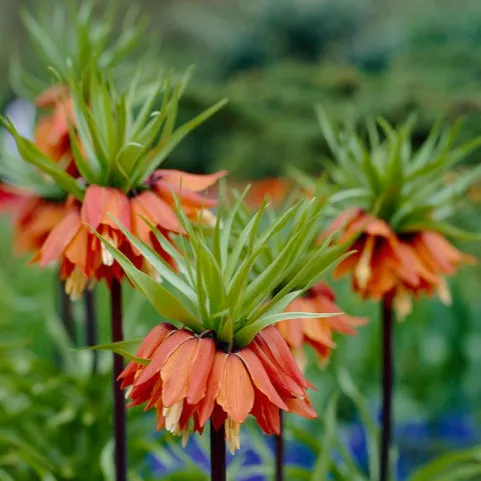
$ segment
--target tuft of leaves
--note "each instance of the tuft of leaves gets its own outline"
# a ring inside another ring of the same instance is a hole
[[[119,93],[111,80],[98,69],[91,69],[79,83],[73,69],[68,75],[68,90],[72,102],[74,118],[70,127],[70,141],[76,166],[86,184],[116,187],[128,194],[133,189],[145,189],[145,182],[172,151],[190,132],[214,114],[227,102],[225,98],[180,126],[176,127],[178,105],[189,79],[189,72],[179,79],[167,74],[162,76],[139,105],[138,82],[134,81],[126,92]],[[14,138],[21,157],[49,176],[63,189],[78,199],[82,199],[85,187],[80,184],[56,162],[40,152],[33,142],[21,136],[10,120],[0,117],[1,121]],[[153,110],[158,97],[162,96],[161,110]]]
[[[288,304],[317,281],[320,275],[340,259],[339,249],[323,243],[312,248],[310,264],[301,267],[301,263],[305,261],[303,245],[311,237],[312,221],[322,209],[326,201],[315,198],[301,201],[271,222],[267,228],[261,228],[261,221],[266,211],[272,208],[265,203],[255,214],[242,215],[245,192],[231,205],[221,204],[214,225],[208,230],[200,223],[194,223],[188,220],[179,202],[177,208],[181,230],[186,232],[188,241],[182,236],[175,237],[171,243],[159,232],[150,226],[163,249],[171,256],[177,267],[173,267],[144,243],[135,237],[119,224],[127,238],[161,276],[161,283],[135,268],[132,263],[105,239],[101,239],[134,284],[164,317],[187,326],[195,332],[214,331],[218,341],[237,347],[246,346],[263,328],[283,320],[295,318],[328,317],[335,314],[293,312],[287,313],[283,312]],[[287,239],[281,249],[276,250],[271,247],[282,230]],[[272,262],[260,274],[256,268],[260,259],[267,255]],[[238,220],[243,218],[242,223],[240,228]]]
[[[19,97],[32,98],[51,85],[52,70],[62,83],[66,82],[73,65],[76,78],[81,78],[91,67],[112,71],[117,80],[131,81],[132,66],[125,62],[125,58],[135,58],[137,63],[142,63],[144,69],[154,66],[152,49],[149,43],[150,37],[147,18],[142,17],[140,7],[132,5],[128,6],[122,1],[118,2],[110,1],[107,6],[99,10],[98,3],[93,0],[82,1],[79,6],[75,0],[67,0],[61,3],[48,0],[39,4],[34,14],[25,9],[21,11],[21,17],[31,44],[40,62],[34,73],[22,67],[18,57],[13,57],[10,71],[11,83]]]
[[[389,223],[395,232],[401,233],[427,229],[434,230],[450,235],[464,235],[448,223],[447,219],[452,216],[458,203],[462,201],[464,193],[481,175],[481,165],[456,174],[452,172],[468,155],[481,145],[481,136],[462,145],[455,145],[460,126],[460,121],[451,126],[443,126],[441,122],[437,122],[424,142],[418,147],[413,136],[414,117],[410,117],[404,124],[396,128],[380,117],[376,123],[370,121],[366,123],[366,139],[352,128],[338,125],[330,119],[320,106],[317,110],[320,127],[333,156],[328,168],[330,178],[337,192],[331,198],[341,208],[357,206]]]

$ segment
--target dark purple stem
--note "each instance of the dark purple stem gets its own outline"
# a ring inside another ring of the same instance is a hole
[[[116,481],[126,481],[127,467],[126,433],[125,408],[125,403],[124,396],[117,379],[123,369],[123,358],[117,354],[113,354],[113,389],[114,411],[114,428],[115,450],[115,463]],[[114,280],[111,287],[111,322],[112,342],[118,342],[123,340],[122,319],[122,295],[121,284],[116,280]]]
[[[84,294],[85,320],[85,330],[86,342],[87,346],[93,346],[97,344],[97,322],[95,304],[95,290],[87,289]],[[92,373],[96,375],[98,368],[98,351],[92,351]]]
[[[59,284],[60,306],[61,316],[62,322],[68,337],[72,345],[76,346],[75,324],[73,315],[72,310],[72,303],[69,297],[65,291],[65,283],[61,280]]]
[[[216,431],[211,421],[210,428],[210,437],[211,459],[211,481],[226,481],[226,453],[225,430],[224,423],[218,431]]]
[[[391,294],[387,294],[382,301],[382,390],[383,394],[382,405],[382,424],[380,454],[380,481],[388,481],[389,477],[390,463],[389,456],[391,444],[391,439],[393,426],[392,411],[393,381],[394,372],[393,357],[393,311],[392,304],[393,298]]]
[[[284,421],[283,416],[283,412],[281,409],[279,413],[280,419],[280,434],[275,436],[275,470],[276,468],[275,477],[275,481],[284,481],[284,442],[283,427]]]

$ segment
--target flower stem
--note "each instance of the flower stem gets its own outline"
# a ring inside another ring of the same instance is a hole
[[[86,342],[87,346],[93,346],[97,344],[97,322],[95,304],[95,293],[93,289],[87,289],[84,293],[85,321],[85,330]],[[98,352],[94,350],[91,352],[92,356],[92,374],[96,374],[98,369]]]
[[[224,423],[218,431],[214,428],[212,421],[210,427],[210,437],[211,459],[211,481],[226,481],[226,453],[225,430]]]
[[[281,409],[279,413],[280,419],[280,434],[275,436],[275,457],[276,463],[275,470],[276,468],[275,477],[276,481],[284,481],[284,440],[283,429],[284,425],[283,412]]]
[[[392,303],[393,299],[392,294],[387,294],[382,301],[382,390],[383,394],[382,405],[382,424],[380,454],[380,481],[388,481],[389,477],[390,464],[389,455],[391,444],[391,435],[393,427],[392,410],[393,380],[394,371],[393,360],[393,312]]]
[[[117,379],[123,369],[123,358],[119,355],[113,353],[113,378],[114,424],[115,454],[115,463],[116,481],[126,481],[126,434],[125,411],[125,402],[124,397]],[[111,324],[112,342],[118,342],[123,340],[122,319],[122,292],[120,282],[114,279],[111,288]]]
[[[71,301],[69,297],[65,291],[65,283],[61,280],[59,284],[60,304],[60,309],[61,319],[67,335],[69,339],[73,346],[76,345],[75,324],[72,309],[72,305]]]

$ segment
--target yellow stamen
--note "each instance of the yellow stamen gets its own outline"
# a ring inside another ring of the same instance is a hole
[[[204,224],[212,227],[216,225],[217,218],[216,217],[210,210],[203,210],[199,212],[198,219],[199,220]]]
[[[394,308],[398,317],[399,321],[404,321],[407,316],[411,313],[412,309],[412,298],[410,294],[406,290],[398,288],[393,300]]]
[[[179,401],[179,402],[169,407],[164,407],[162,413],[165,418],[165,422],[166,430],[171,433],[176,435],[180,434],[179,427],[179,422],[182,411],[183,405],[183,401]]]
[[[236,422],[229,418],[225,422],[225,429],[227,445],[230,453],[234,454],[236,450],[240,449],[240,424]]]
[[[187,444],[190,434],[190,427],[187,425],[182,432],[182,446],[184,449]]]
[[[125,396],[125,399],[129,399],[130,397],[130,395],[133,389],[133,385],[128,387],[127,387],[124,392]]]
[[[69,296],[73,300],[79,300],[87,284],[88,280],[87,276],[76,266],[65,282],[65,291]]]
[[[359,261],[355,269],[354,274],[359,285],[360,289],[365,289],[369,280],[371,276],[371,259],[375,241],[375,238],[371,236],[368,236],[363,250]]]
[[[307,361],[305,353],[302,347],[298,349],[296,349],[293,353],[294,357],[299,368],[302,372],[305,372],[305,369],[307,365]]]
[[[114,258],[113,256],[108,250],[104,243],[102,241],[101,246],[101,253],[102,263],[106,266],[111,267],[114,263]],[[116,248],[118,247],[118,241],[116,237],[112,237],[107,234],[104,234],[104,238]]]
[[[451,294],[446,278],[443,277],[440,282],[438,286],[438,291],[437,289],[438,296],[442,303],[446,305],[451,305],[452,303],[452,299]]]

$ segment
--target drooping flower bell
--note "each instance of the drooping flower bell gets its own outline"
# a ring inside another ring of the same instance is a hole
[[[171,243],[154,231],[160,243],[175,259],[177,270],[160,256],[154,259],[149,244],[137,239],[123,226],[122,231],[136,249],[143,254],[169,283],[169,290],[153,278],[144,274],[110,242],[102,240],[134,284],[163,316],[186,326],[180,329],[168,323],[159,324],[144,339],[135,356],[120,377],[132,406],[142,405],[157,412],[158,428],[186,437],[193,431],[201,433],[209,419],[215,431],[225,426],[225,435],[231,452],[239,448],[239,430],[248,415],[252,415],[266,434],[280,433],[279,411],[292,412],[309,418],[315,415],[306,392],[310,384],[303,376],[286,342],[274,326],[276,322],[292,318],[311,318],[315,320],[332,314],[324,312],[284,312],[284,307],[303,292],[292,290],[288,281],[285,289],[272,294],[279,281],[288,278],[292,267],[298,265],[304,253],[294,241],[288,242],[280,252],[273,252],[270,264],[260,275],[256,274],[259,258],[267,253],[282,227],[286,227],[292,239],[303,239],[308,235],[312,225],[305,221],[307,215],[315,216],[319,206],[307,201],[298,204],[283,218],[270,217],[273,223],[265,230],[259,227],[265,205],[254,215],[246,214],[240,198],[230,207],[220,202],[214,225],[207,236],[201,224],[189,220],[183,209],[179,211],[181,226],[188,234],[188,244],[178,235],[172,235]],[[324,245],[313,249],[311,253],[315,260],[303,278],[307,285],[318,277],[319,273],[336,261],[337,248]]]
[[[396,235],[385,221],[369,215],[358,209],[353,209],[341,215],[332,226],[336,229],[344,225],[343,240],[355,239],[352,247],[354,254],[343,260],[335,269],[334,275],[338,277],[351,273],[353,289],[364,298],[379,300],[389,293],[393,293],[395,306],[401,315],[407,315],[411,309],[411,295],[418,296],[422,293],[429,295],[437,294],[444,303],[450,303],[450,296],[445,276],[452,275],[463,263],[476,263],[474,258],[459,251],[440,233],[432,230],[424,230]]]
[[[232,454],[239,446],[239,427],[251,413],[265,434],[280,434],[280,409],[310,418],[316,417],[306,393],[309,384],[302,375],[284,341],[272,325],[261,331],[248,346],[232,352],[220,349],[210,334],[197,336],[192,331],[174,328],[171,324],[164,323],[159,325],[149,332],[135,355],[151,362],[146,366],[132,361],[120,376],[123,388],[128,388],[128,396],[131,400],[130,406],[145,404],[147,409],[155,408],[157,415],[157,429],[165,429],[174,434],[188,436],[191,430],[202,434],[207,421],[211,418],[216,429],[225,424],[227,443]]]
[[[64,218],[66,211],[66,207],[64,203],[41,198],[40,196],[21,195],[12,210],[15,212],[14,227],[14,245],[16,253],[21,254],[25,254],[38,253],[40,249],[51,232]]]
[[[292,182],[287,178],[280,177],[280,178],[271,177],[263,179],[251,183],[246,198],[246,204],[252,208],[259,208],[266,198],[273,206],[279,206],[283,204],[293,188]]]
[[[68,212],[54,228],[41,247],[35,260],[43,267],[55,260],[61,261],[61,278],[66,281],[66,291],[73,299],[77,299],[86,287],[89,280],[106,280],[110,286],[114,278],[121,282],[124,275],[123,270],[91,229],[94,229],[123,253],[138,267],[152,274],[152,268],[132,245],[119,228],[113,219],[118,219],[133,235],[143,240],[168,262],[171,262],[171,257],[164,249],[150,229],[147,221],[157,228],[167,240],[172,233],[185,233],[180,226],[173,206],[152,190],[145,190],[135,196],[129,197],[119,189],[92,185],[87,188],[82,203],[71,198],[66,207]],[[202,196],[186,189],[182,188],[182,199],[191,197],[195,200],[187,204],[189,214],[194,217],[199,217],[204,208]],[[216,182],[223,172],[209,176],[195,176],[185,173],[175,172],[178,181],[185,179],[200,179],[199,186],[204,187]],[[172,178],[164,182],[166,191],[169,187],[180,192],[179,187]],[[204,200],[210,207],[217,204],[213,198]],[[165,173],[167,179],[169,171],[160,171]]]
[[[319,282],[287,306],[286,312],[320,312],[336,314],[331,317],[314,319],[293,319],[279,322],[276,327],[289,346],[302,370],[306,366],[306,359],[303,346],[306,344],[312,347],[321,363],[326,363],[330,356],[332,349],[336,346],[333,336],[334,332],[352,336],[357,333],[356,328],[367,323],[367,319],[353,316],[343,313],[341,308],[336,303],[336,297],[331,288],[325,282]]]
[[[67,173],[74,177],[78,177],[79,173],[73,157],[69,129],[74,128],[75,122],[72,101],[69,95],[68,88],[64,85],[58,84],[49,88],[36,97],[35,104],[39,109],[49,109],[51,112],[44,115],[39,118],[35,129],[35,143],[39,150],[49,158],[61,164]]]
[[[12,205],[16,204],[20,199],[17,192],[16,192],[11,188],[7,185],[0,182],[0,213],[6,212],[10,211]]]
[[[452,180],[451,171],[461,160],[481,143],[479,138],[465,145],[457,147],[453,145],[457,126],[441,131],[440,125],[436,125],[425,142],[419,147],[414,146],[411,137],[413,125],[412,119],[396,130],[382,119],[377,127],[368,123],[369,143],[365,142],[354,132],[336,128],[321,109],[318,117],[335,160],[330,173],[332,180],[343,189],[332,197],[342,211],[332,225],[331,231],[341,231],[335,242],[350,244],[355,253],[342,261],[335,270],[336,277],[351,273],[353,287],[363,298],[380,299],[389,295],[402,318],[410,312],[412,295],[438,293],[446,303],[450,298],[445,276],[453,274],[462,264],[475,262],[473,258],[462,253],[449,243],[445,236],[464,238],[468,234],[448,224],[446,218],[455,212],[455,205],[463,200],[463,194],[481,173],[481,168],[469,169]]]
[[[206,209],[215,205],[217,201],[199,194],[218,180],[225,172],[207,176],[197,176],[177,171],[158,170],[159,165],[179,142],[194,128],[224,105],[222,101],[175,130],[173,126],[177,102],[188,78],[183,79],[172,88],[170,78],[162,78],[158,89],[147,96],[139,111],[134,103],[135,94],[131,91],[126,95],[119,95],[106,81],[102,74],[92,70],[84,85],[70,82],[68,86],[75,129],[69,128],[70,144],[76,169],[81,175],[80,181],[68,173],[59,165],[57,157],[49,157],[48,152],[42,152],[35,144],[20,136],[12,124],[4,118],[4,123],[14,137],[21,155],[24,159],[49,175],[69,196],[64,217],[53,229],[39,250],[35,258],[43,267],[53,261],[59,261],[61,276],[70,295],[75,298],[79,297],[89,281],[104,279],[110,284],[113,279],[122,280],[123,270],[92,232],[96,229],[136,265],[153,274],[152,267],[131,244],[115,223],[115,217],[134,235],[145,241],[168,262],[171,258],[148,229],[148,221],[168,239],[171,233],[184,233],[179,226],[173,199],[174,192],[190,218],[211,222]],[[164,93],[163,111],[151,114],[150,109],[162,89]],[[87,84],[90,100],[86,103],[85,94]]]

